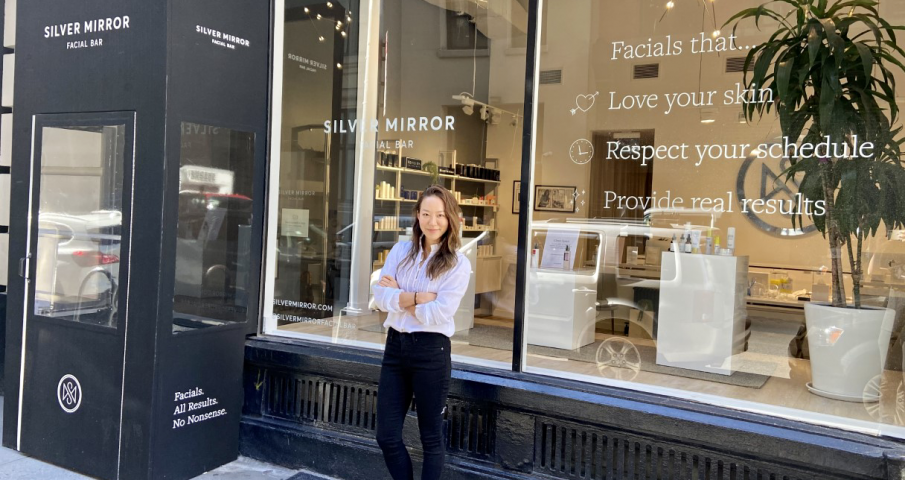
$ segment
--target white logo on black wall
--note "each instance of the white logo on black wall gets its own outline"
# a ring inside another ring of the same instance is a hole
[[[121,16],[101,18],[82,21],[54,24],[45,26],[43,30],[43,37],[47,39],[65,37],[74,37],[103,34],[111,32],[131,29],[130,16]],[[97,37],[80,39],[74,38],[66,42],[66,49],[71,50],[104,46],[104,38]]]
[[[72,413],[79,409],[82,399],[82,390],[79,382],[77,378],[70,374],[66,374],[60,380],[57,389],[57,395],[59,403],[62,409],[68,413]]]

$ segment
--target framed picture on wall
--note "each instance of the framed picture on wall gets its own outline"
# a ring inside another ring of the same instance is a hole
[[[575,194],[578,187],[566,186],[551,186],[537,185],[535,189],[534,210],[539,211],[575,213]]]
[[[513,214],[520,214],[520,204],[519,199],[521,186],[520,181],[516,180],[513,183],[512,211]]]

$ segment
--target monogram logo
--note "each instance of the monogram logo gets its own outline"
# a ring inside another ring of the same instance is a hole
[[[73,413],[80,407],[82,399],[82,390],[78,380],[74,375],[67,374],[62,377],[58,383],[57,392],[58,401],[62,409],[68,413]]]
[[[757,149],[749,153],[739,169],[736,188],[740,209],[753,224],[765,232],[782,237],[791,237],[805,235],[816,231],[816,226],[808,219],[806,214],[802,214],[800,219],[805,223],[804,227],[796,220],[794,225],[788,211],[809,212],[809,206],[802,208],[803,197],[798,190],[800,186],[800,177],[794,177],[788,180],[782,174],[790,165],[789,158],[759,158]],[[760,210],[751,207],[753,201],[770,203],[780,201],[786,208]],[[779,141],[765,144],[768,148]]]

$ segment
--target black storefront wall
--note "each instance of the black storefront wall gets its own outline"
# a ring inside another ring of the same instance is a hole
[[[905,450],[900,442],[649,394],[471,366],[455,365],[445,424],[448,470],[445,478],[478,479],[506,478],[619,479],[905,479]],[[246,347],[245,386],[241,452],[247,456],[295,468],[308,468],[341,478],[390,478],[374,438],[381,353],[302,341],[263,339],[250,340]],[[420,455],[416,412],[410,411],[404,430],[405,443],[413,449],[417,472]]]
[[[190,478],[234,459],[238,452],[243,346],[247,332],[256,328],[260,258],[250,255],[247,322],[174,334],[173,307],[180,172],[180,138],[183,122],[253,133],[254,177],[250,251],[261,252],[268,90],[270,5],[252,0],[81,0],[35,0],[18,4],[17,55],[11,204],[22,206],[10,221],[9,319],[7,327],[3,445],[50,462],[100,478]],[[117,325],[111,329],[32,314],[34,294],[35,260],[23,263],[23,273],[14,266],[36,248],[36,227],[28,225],[27,204],[36,219],[40,175],[32,175],[32,154],[39,165],[42,126],[108,125],[125,125],[122,242]],[[80,381],[65,383],[68,390],[59,396],[67,375]],[[187,412],[187,402],[207,402]],[[193,422],[188,416],[218,412]],[[75,410],[61,408],[74,398]]]

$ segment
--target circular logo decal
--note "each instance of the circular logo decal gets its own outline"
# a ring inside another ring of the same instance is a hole
[[[72,413],[79,409],[82,399],[82,392],[80,384],[77,378],[73,375],[67,374],[60,379],[57,389],[57,395],[60,406],[66,413]]]
[[[798,189],[800,185],[800,177],[786,180],[783,174],[791,164],[788,158],[759,158],[765,154],[759,148],[749,153],[741,165],[737,177],[736,188],[738,207],[757,228],[772,235],[784,237],[793,237],[810,234],[818,229],[810,220],[806,226],[793,223],[793,215],[798,215],[799,220],[806,220],[813,210],[809,200],[805,199]],[[747,204],[751,201],[773,204],[759,212],[753,207]],[[779,139],[762,144],[770,151],[777,145],[783,145]]]

